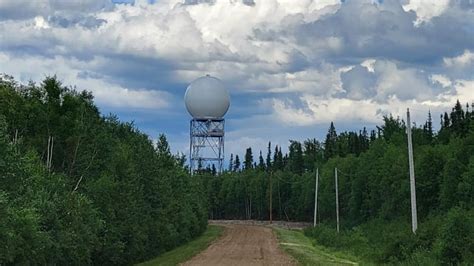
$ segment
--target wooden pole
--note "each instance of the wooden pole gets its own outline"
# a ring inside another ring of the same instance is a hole
[[[317,221],[317,207],[318,189],[318,184],[319,174],[319,170],[317,167],[316,172],[315,189],[315,196],[314,213],[314,220],[313,218],[314,223],[313,226],[316,227]]]
[[[417,227],[417,218],[416,195],[415,177],[414,168],[413,149],[412,140],[411,125],[409,108],[408,110],[407,108],[407,126],[408,144],[409,166],[410,181],[411,199],[411,203],[412,225],[412,229],[413,233],[416,233]]]
[[[269,187],[270,185],[270,190],[269,201],[270,199],[269,206],[269,216],[270,224],[272,224],[272,172],[270,172],[270,182]]]
[[[337,227],[337,231],[339,234],[339,206],[338,189],[338,175],[337,168],[335,168],[335,183],[336,201],[336,211]]]
[[[47,151],[46,166],[49,171],[49,164],[50,150],[51,136],[48,136],[48,142]]]
[[[51,170],[52,164],[53,153],[54,141],[54,137],[51,137],[51,149],[49,161],[49,167]]]
[[[18,129],[15,130],[14,145],[18,144],[17,143],[18,137]]]

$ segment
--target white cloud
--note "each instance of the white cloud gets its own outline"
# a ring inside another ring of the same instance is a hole
[[[74,1],[52,0],[2,0],[0,3],[0,21],[6,19],[28,19],[39,15],[44,16],[53,15],[59,13],[75,13],[94,12],[113,8],[113,3],[109,0],[88,0]]]
[[[445,75],[437,74],[433,74],[430,78],[433,83],[437,82],[437,83],[441,84],[444,88],[447,88],[451,86],[452,84],[451,80],[446,76]]]
[[[269,75],[268,79],[262,81],[265,82],[270,82],[266,84],[269,88],[269,92],[279,93],[290,92],[309,93],[317,95],[331,95],[341,91],[340,73],[342,69],[335,69],[334,66],[327,64],[323,64],[320,69],[305,69],[305,70],[292,73],[281,73]],[[270,80],[280,81],[279,84],[275,84]]]
[[[278,99],[274,99],[273,112],[274,117],[283,123],[289,126],[299,126],[326,125],[333,121],[337,122],[340,125],[356,123],[361,127],[370,124],[380,124],[384,115],[390,115],[404,117],[407,108],[413,111],[414,121],[423,122],[426,118],[428,110],[435,114],[440,113],[449,109],[457,99],[465,103],[471,102],[474,97],[474,81],[460,81],[457,85],[457,94],[448,96],[443,96],[443,102],[436,99],[423,101],[410,100],[402,101],[393,96],[387,103],[378,103],[372,100],[356,100],[332,98],[328,99],[316,97],[309,95],[303,96],[307,110],[293,106]]]
[[[376,64],[376,60],[374,59],[367,59],[363,61],[360,65],[366,67],[368,71],[373,73],[374,71],[375,73],[374,66],[375,62]]]
[[[337,121],[341,123],[368,123],[372,124],[379,123],[384,115],[392,114],[396,116],[403,116],[407,107],[418,113],[417,121],[424,121],[427,111],[440,112],[450,108],[457,99],[463,102],[470,102],[474,100],[474,80],[451,80],[448,76],[440,74],[433,74],[429,76],[423,71],[410,68],[401,68],[393,62],[382,60],[367,60],[362,63],[366,72],[360,72],[361,68],[353,67],[346,71],[341,71],[341,76],[356,71],[356,76],[349,79],[343,79],[343,82],[356,82],[351,85],[343,84],[344,94],[319,94],[309,90],[303,92],[299,99],[299,103],[288,99],[272,98],[272,114],[276,119],[289,126],[306,126],[322,124],[327,124],[332,121]],[[354,80],[354,78],[363,80],[362,81]]]
[[[341,72],[343,93],[338,96],[341,98],[347,98],[356,100],[371,99],[379,103],[383,103],[394,97],[403,100],[415,99],[420,101],[429,99],[434,97],[441,92],[445,92],[451,89],[447,83],[450,79],[441,75],[431,75],[423,70],[416,68],[399,66],[399,63],[386,60],[365,60],[360,66],[356,66],[347,71]]]
[[[59,56],[48,59],[41,57],[26,57],[22,58],[16,57],[11,57],[4,53],[0,52],[0,73],[6,73],[20,79],[20,81],[25,83],[31,80],[39,83],[46,75],[57,75],[60,80],[67,86],[74,85],[79,90],[86,90],[92,92],[96,101],[100,106],[126,108],[153,109],[161,109],[168,108],[172,99],[171,94],[165,91],[144,89],[132,89],[113,84],[99,78],[89,77],[85,77],[81,78],[82,70],[87,64],[75,59],[70,59]],[[28,68],[23,67],[27,64]],[[9,66],[7,70],[5,66]]]
[[[421,71],[417,69],[407,68],[408,69],[399,68],[395,63],[388,61],[378,61],[375,65],[375,72],[378,76],[375,86],[375,94],[374,99],[378,101],[384,101],[394,96],[403,100],[413,99],[424,100],[429,99],[435,96],[434,87],[429,82],[429,78]]]
[[[317,123],[316,117],[313,111],[308,112],[300,108],[292,106],[293,102],[291,101],[285,101],[278,99],[273,99],[273,107],[275,114],[279,120],[283,122],[284,124],[292,126],[293,125],[299,126],[303,126],[312,124]]]
[[[370,100],[356,100],[332,98],[323,98],[310,95],[304,95],[301,98],[308,110],[291,106],[291,103],[285,103],[278,99],[274,99],[274,115],[281,121],[289,125],[305,126],[319,124],[327,125],[332,121],[338,121],[338,123],[352,122],[367,123],[376,123],[380,121],[383,115],[392,112],[399,113],[398,106],[399,100],[395,98],[391,99],[387,104],[380,104]]]
[[[41,16],[37,16],[37,18],[36,16],[34,20],[35,22],[35,26],[33,26],[37,29],[45,29],[50,28],[50,27],[47,21]]]
[[[458,80],[455,82],[455,86],[456,94],[452,95],[450,99],[449,100],[451,103],[458,99],[463,102],[474,102],[474,80]]]
[[[468,50],[465,50],[464,53],[458,56],[450,58],[446,57],[443,59],[444,63],[447,67],[459,67],[461,68],[469,66],[474,63],[474,53]]]
[[[76,80],[75,83],[78,88],[86,88],[92,92],[98,104],[102,106],[121,108],[154,109],[164,109],[170,106],[171,95],[169,93],[162,91],[142,89],[130,89],[108,83],[98,79],[87,79],[85,80]]]
[[[414,22],[415,26],[420,26],[420,23],[427,22],[434,17],[441,15],[449,6],[450,0],[409,0],[408,4],[403,5],[404,11],[412,11],[416,12],[417,18]]]

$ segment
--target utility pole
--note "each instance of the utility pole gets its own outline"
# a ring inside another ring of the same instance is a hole
[[[54,137],[50,136],[48,137],[48,141],[47,154],[46,165],[49,171],[50,169],[51,171],[52,161],[53,152],[54,142]]]
[[[269,206],[269,216],[270,224],[272,224],[272,170],[270,173],[270,182],[269,187],[270,185],[270,190],[269,201],[270,199]]]
[[[338,175],[337,168],[335,168],[335,183],[336,201],[336,211],[337,227],[337,231],[339,234],[339,206],[338,189]]]
[[[411,203],[412,225],[412,230],[415,235],[417,228],[417,218],[416,195],[415,177],[414,168],[413,149],[412,140],[411,125],[410,116],[410,112],[408,108],[407,109],[407,125],[408,145],[409,167],[410,181],[411,199]]]
[[[51,148],[49,160],[49,168],[51,171],[52,163],[53,153],[54,141],[54,137],[51,137]]]
[[[319,168],[317,168],[316,171],[315,189],[315,196],[314,213],[314,217],[313,222],[314,220],[314,225],[312,226],[316,227],[317,221],[317,206],[318,190],[318,186],[319,172]]]

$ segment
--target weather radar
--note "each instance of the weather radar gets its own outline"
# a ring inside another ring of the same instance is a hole
[[[229,93],[222,81],[218,78],[206,75],[191,82],[187,89],[184,97],[186,108],[192,117],[190,124],[190,170],[191,174],[208,169],[216,169],[217,172],[222,172],[224,156],[224,139],[225,131],[224,129],[225,121],[224,117],[228,110],[230,105],[230,98]]]

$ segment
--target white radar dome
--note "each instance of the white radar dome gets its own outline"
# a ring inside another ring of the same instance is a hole
[[[195,80],[188,86],[185,95],[185,104],[188,111],[194,119],[209,119],[222,118],[226,113],[230,105],[230,99],[229,94],[222,81],[214,77],[207,75]]]

